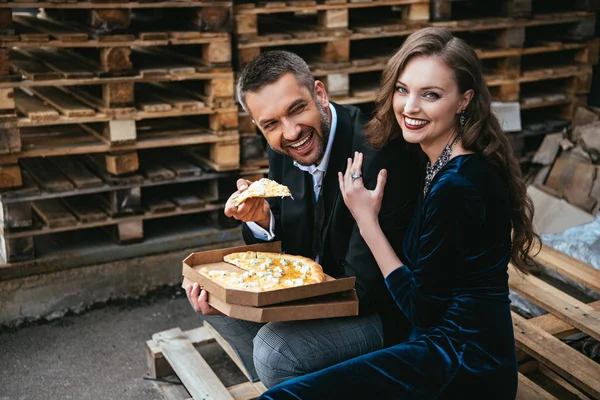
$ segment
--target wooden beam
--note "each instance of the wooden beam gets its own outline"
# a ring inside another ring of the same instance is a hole
[[[515,400],[546,400],[557,399],[547,392],[532,381],[523,375],[524,374],[518,373],[518,388]]]
[[[178,327],[170,330],[154,334],[152,338],[160,347],[165,357],[169,362],[178,376],[194,399],[202,399],[209,398],[218,400],[233,399],[227,389],[215,374],[211,368],[196,350],[190,341]]]
[[[520,316],[516,313],[512,313],[513,325],[516,344],[518,349],[522,350],[570,382],[582,388],[595,397],[600,397],[600,365],[574,349],[566,345],[550,334],[536,327]]]
[[[171,366],[163,355],[161,347],[153,340],[146,341],[147,359],[150,376],[153,378],[163,378],[173,374],[174,372]],[[201,327],[182,332],[189,339],[196,349],[206,344],[215,342],[215,339],[205,327]]]
[[[570,279],[593,291],[600,293],[600,271],[585,263],[552,248],[547,246],[543,246],[539,254],[534,259],[541,264]]]
[[[559,338],[563,338],[574,334],[580,332],[578,329],[559,319],[555,316],[550,313],[537,317],[533,318],[528,321],[537,327]],[[600,311],[600,300],[589,304],[587,305],[591,307],[596,311]]]
[[[545,309],[552,313],[558,318],[570,324],[600,341],[600,313],[588,305],[574,298],[546,283],[532,275],[524,277],[520,275],[512,265],[509,266],[509,287],[516,292],[528,300]]]

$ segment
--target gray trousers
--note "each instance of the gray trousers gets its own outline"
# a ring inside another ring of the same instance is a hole
[[[349,359],[378,350],[383,349],[383,329],[379,315],[363,316],[284,322],[257,323],[240,320],[224,316],[200,316],[207,322],[228,342],[241,360],[253,381],[260,380],[268,388],[295,377],[316,371]]]

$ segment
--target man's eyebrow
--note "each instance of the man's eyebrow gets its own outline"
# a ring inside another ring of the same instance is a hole
[[[306,100],[302,98],[299,98],[295,100],[288,106],[287,111],[289,113],[298,105],[306,102]],[[270,122],[274,121],[276,120],[272,118],[270,119],[263,119],[259,120],[259,125],[262,126]]]
[[[425,86],[427,87],[422,87],[421,90],[424,90],[437,89],[445,92],[446,91],[442,88],[438,86]],[[402,82],[399,80],[398,79],[397,84],[398,84],[406,87],[407,85]]]

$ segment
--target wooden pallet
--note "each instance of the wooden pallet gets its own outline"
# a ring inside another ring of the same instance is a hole
[[[230,346],[209,324],[205,323],[202,327],[184,332],[177,328],[154,334],[151,340],[146,341],[147,357],[150,377],[154,379],[172,381],[181,380],[183,386],[156,381],[156,386],[163,394],[165,399],[171,400],[196,399],[226,399],[247,400],[259,397],[266,389],[261,382],[252,383],[243,365]],[[198,350],[215,343],[227,354],[239,369],[246,377],[248,381],[234,386],[226,387]]]
[[[585,12],[570,12],[553,14],[527,19],[499,18],[489,18],[458,21],[427,23],[411,23],[387,25],[381,23],[375,27],[349,27],[343,31],[321,32],[310,37],[296,37],[284,33],[262,34],[245,37],[238,37],[237,52],[238,65],[243,66],[262,52],[272,47],[284,47],[303,55],[310,61],[325,63],[347,63],[354,58],[365,58],[360,50],[366,47],[373,49],[382,45],[386,48],[391,47],[390,40],[399,47],[403,38],[425,26],[433,26],[444,27],[452,31],[458,36],[464,37],[474,47],[510,49],[523,47],[526,37],[530,42],[543,41],[565,42],[567,40],[588,40],[594,37],[595,13]],[[369,45],[361,45],[361,41]]]
[[[94,160],[87,160],[90,164],[76,163],[66,159],[61,159],[53,164],[40,161],[28,166],[27,179],[31,181],[31,186],[42,184],[34,179],[44,178],[48,180],[42,190],[30,193],[28,199],[8,198],[0,202],[0,232],[2,236],[0,251],[6,262],[26,261],[35,258],[33,238],[86,229],[104,229],[120,244],[136,243],[144,239],[144,221],[170,218],[203,213],[211,213],[211,219],[219,222],[226,196],[230,194],[238,175],[209,174],[175,178],[175,172],[158,163],[150,161],[143,165],[143,172],[122,178],[115,188],[102,183],[107,179],[92,173]],[[70,178],[77,178],[78,189],[66,176],[55,176],[65,170],[70,167]],[[47,171],[41,170],[45,166]]]
[[[559,340],[582,330],[600,341],[600,301],[587,305],[550,286],[533,276],[524,279],[510,266],[509,282],[511,289],[551,312],[528,320],[513,312],[513,323],[520,366],[518,378],[519,385],[516,400],[571,398],[600,398],[600,365]],[[244,367],[227,342],[205,322],[203,327],[183,332],[177,328],[155,334],[146,344],[149,374],[152,379],[157,379],[156,386],[168,400],[215,398],[232,399],[249,399],[258,397],[265,389],[260,383],[246,382],[227,388],[216,375],[200,353],[203,347],[217,343],[247,377]],[[561,253],[545,247],[536,258],[538,262],[600,294],[600,271]]]
[[[577,11],[596,11],[600,9],[600,2],[596,0],[576,0],[572,1],[554,0],[492,0],[484,3],[474,0],[431,0],[431,21],[458,20],[463,20],[485,16],[522,17],[527,17],[554,12]]]
[[[175,8],[216,7],[230,7],[234,1],[230,0],[199,0],[177,1],[148,1],[136,2],[138,1],[99,2],[86,0],[82,1],[76,0],[70,0],[50,2],[44,1],[9,1],[0,3],[0,8],[58,8],[101,9],[118,9],[123,8],[128,9],[151,8],[160,8],[164,7]]]
[[[120,54],[106,53],[112,57],[125,56],[119,63],[125,63],[128,67],[118,70],[104,67],[97,61],[105,51],[96,49],[81,51],[74,49],[62,49],[42,47],[37,48],[14,49],[9,52],[9,59],[11,76],[18,75],[19,79],[0,83],[0,88],[46,86],[66,86],[103,84],[129,82],[160,82],[194,80],[230,79],[232,69],[221,67],[211,67],[206,64],[203,59],[191,56],[162,47],[146,47],[131,49],[121,49]]]
[[[583,332],[596,340],[600,340],[600,315],[598,302],[586,304],[539,278],[531,275],[524,278],[512,266],[509,270],[509,285],[512,290],[538,306],[548,311],[548,314],[528,320],[513,312],[513,322],[516,342],[522,373],[528,376],[536,376],[549,387],[558,388],[556,398],[600,398],[600,365],[560,340],[560,339],[578,332]],[[545,246],[536,258],[539,263],[590,290],[600,293],[600,271],[575,259]]]

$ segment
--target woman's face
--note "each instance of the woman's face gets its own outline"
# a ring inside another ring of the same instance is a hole
[[[397,79],[393,100],[393,108],[396,119],[403,133],[404,139],[410,143],[418,143],[426,151],[430,149],[441,152],[443,148],[454,136],[457,126],[457,118],[463,108],[467,106],[473,94],[472,90],[460,94],[453,71],[437,58],[426,56],[418,56],[410,60]]]

